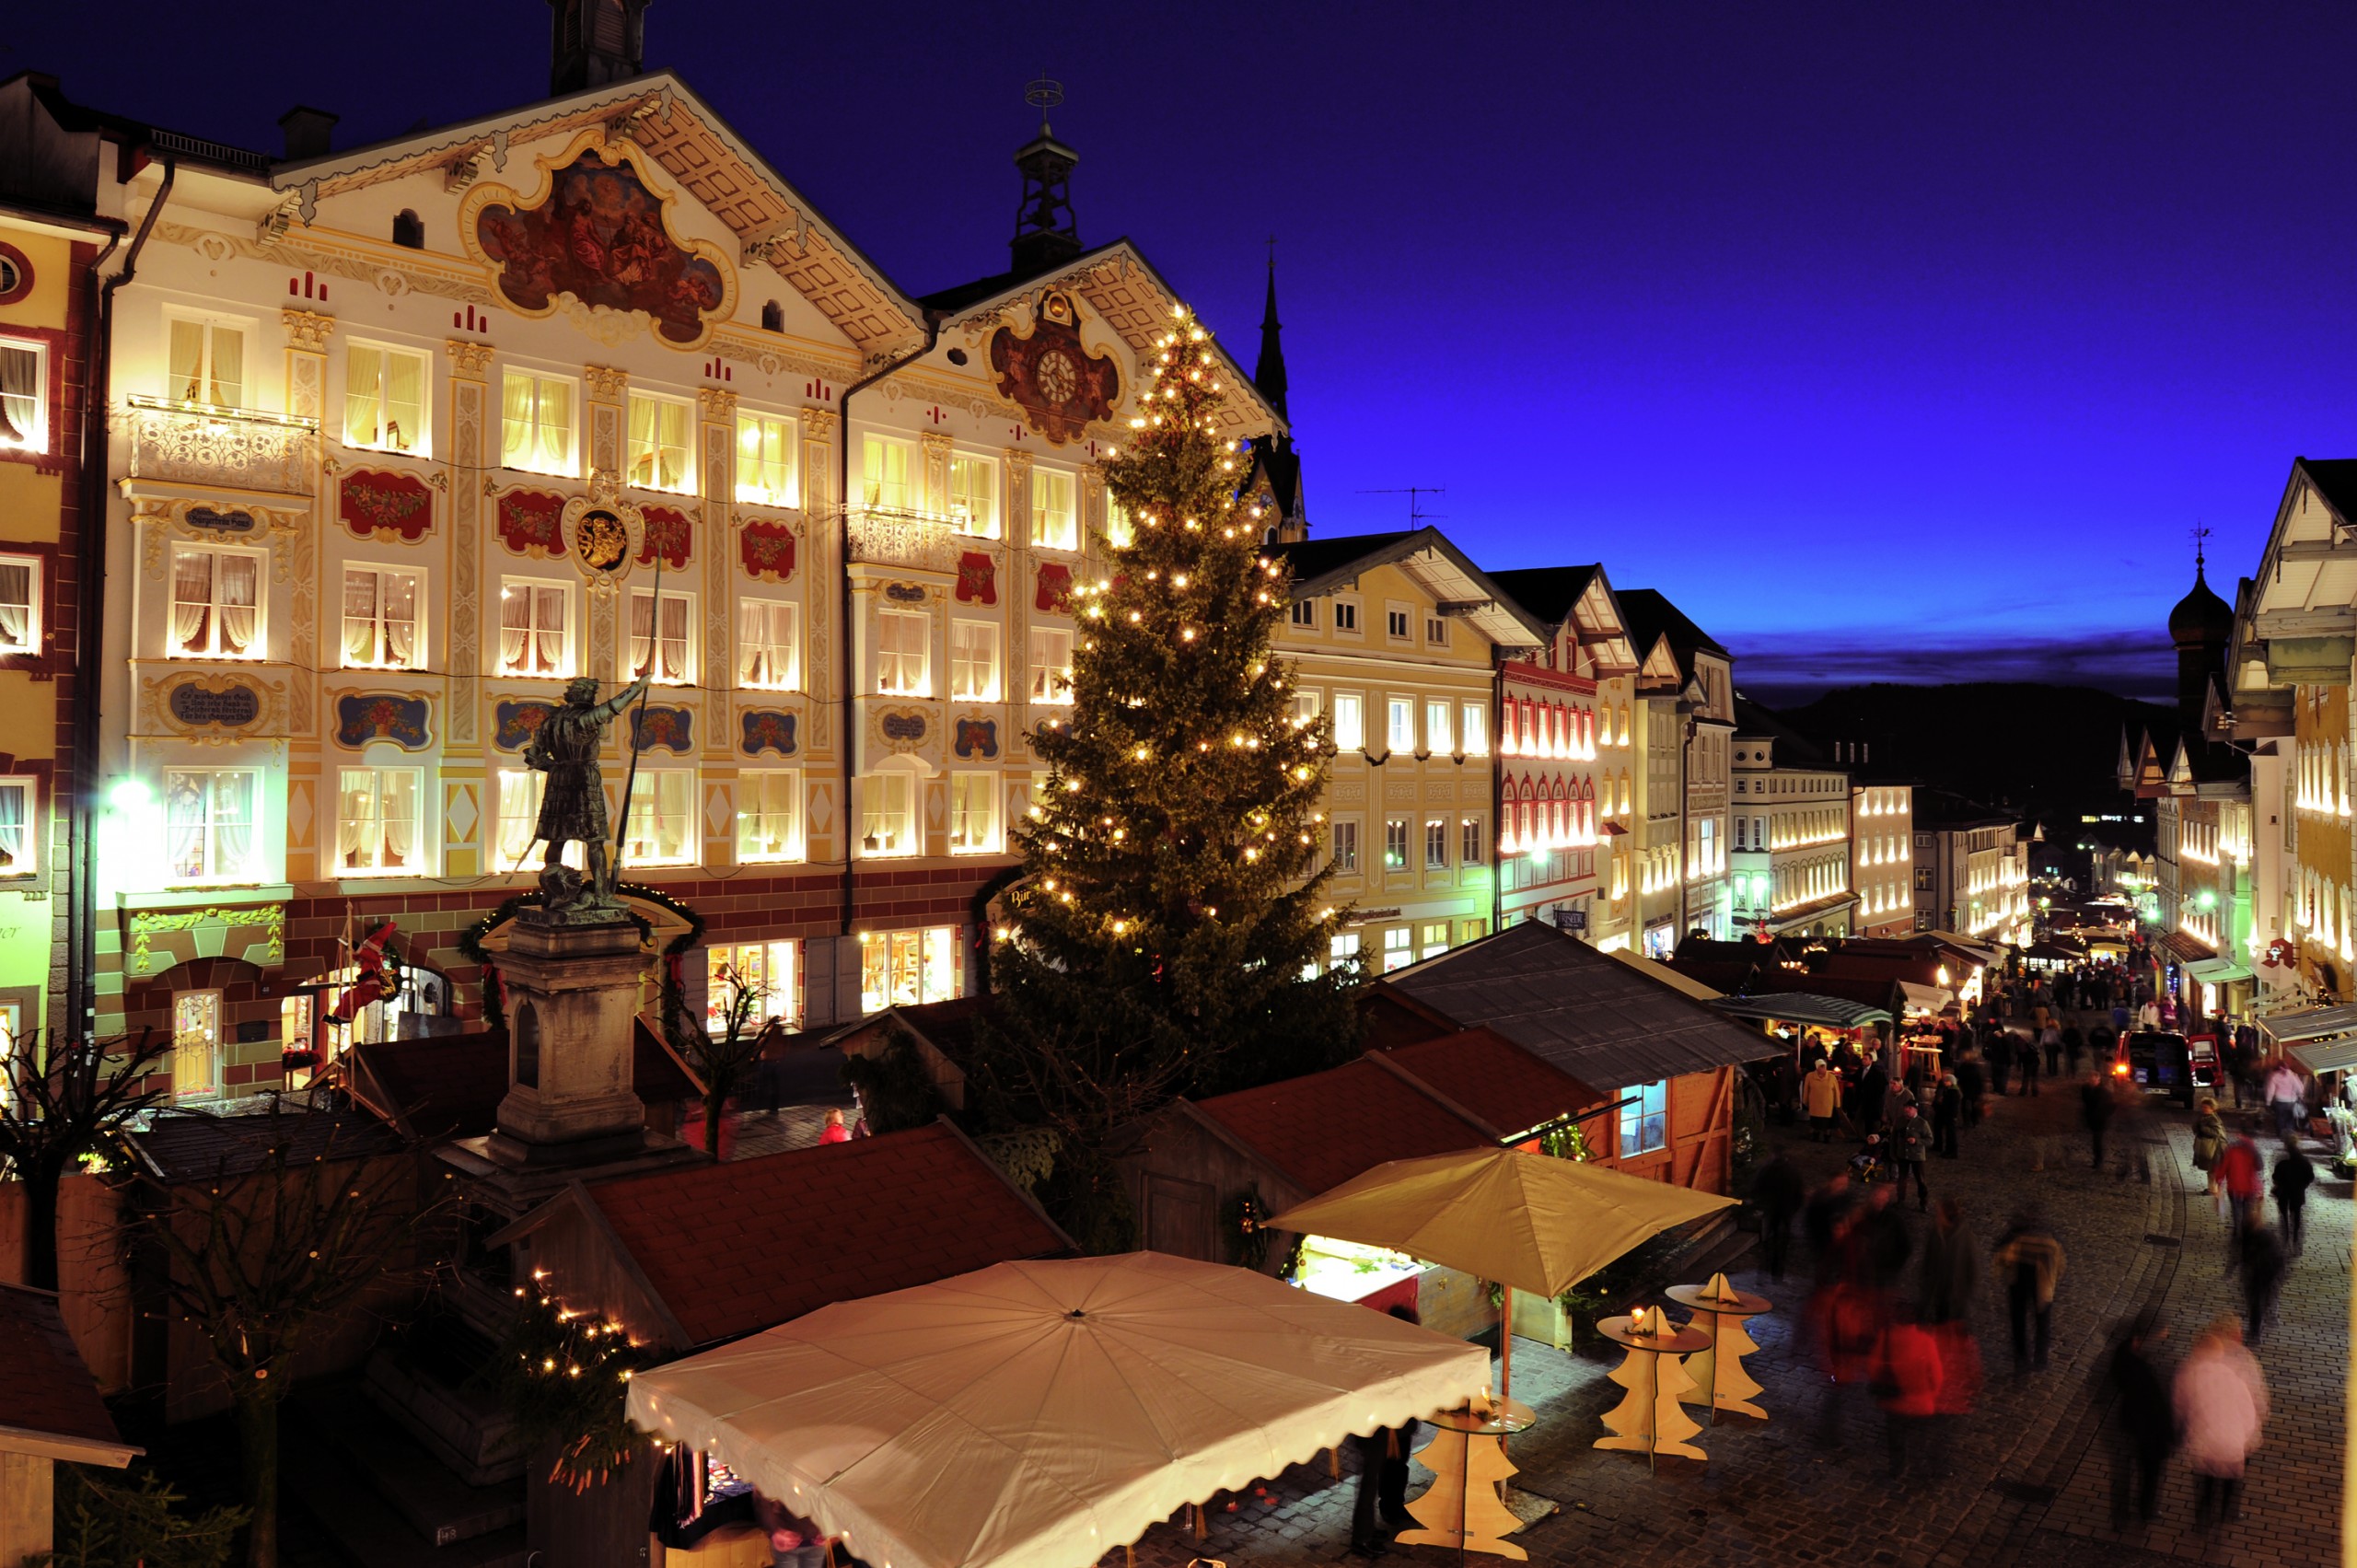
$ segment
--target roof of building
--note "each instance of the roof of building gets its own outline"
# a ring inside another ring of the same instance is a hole
[[[409,1137],[428,1140],[470,1136],[489,1132],[495,1123],[497,1108],[508,1089],[508,1040],[502,1030],[359,1044],[351,1048],[350,1084],[355,1097]],[[633,1091],[646,1103],[676,1101],[701,1095],[702,1086],[641,1017],[633,1030]]]
[[[1490,573],[1492,580],[1509,592],[1523,608],[1542,622],[1559,626],[1568,620],[1601,568],[1600,563],[1579,565],[1513,569]]]
[[[1729,1021],[1704,1003],[1547,924],[1526,922],[1382,978],[1377,986],[1397,990],[1466,1028],[1487,1026],[1584,1082],[1618,1086],[1703,1071],[1767,1055],[1759,1036]]]
[[[2295,466],[2306,474],[2317,494],[2345,522],[2357,525],[2357,459],[2319,459],[2302,457],[2295,459]]]
[[[1392,1047],[1378,1053],[1383,1061],[1406,1071],[1418,1082],[1475,1115],[1503,1136],[1512,1137],[1601,1101],[1608,1097],[1489,1028],[1475,1028]]]
[[[2232,640],[2234,626],[2234,608],[2208,587],[2203,567],[2198,557],[2196,582],[2187,595],[2171,610],[2167,623],[2172,641],[2181,648],[2199,645],[2223,645]]]
[[[1733,656],[1658,591],[1651,588],[1624,588],[1616,590],[1616,597],[1631,633],[1641,645],[1648,646],[1657,639],[1666,637],[1679,658],[1680,665],[1689,672],[1694,653],[1710,653],[1724,659]]]
[[[1004,1261],[1065,1252],[1073,1244],[974,1144],[945,1120],[925,1127],[760,1157],[619,1179],[579,1189],[691,1345],[704,1345],[759,1331],[829,1304],[911,1287]]]
[[[1917,830],[1953,830],[2018,823],[2018,819],[2012,813],[1989,807],[1950,791],[1935,788],[1917,788],[1914,800],[1913,825]]]
[[[985,993],[923,1004],[896,1004],[882,1011],[829,1031],[819,1043],[832,1044],[895,1020],[941,1051],[944,1057],[962,1071],[971,1062],[976,1028],[982,1018],[997,1011],[998,997]]]
[[[1296,540],[1271,545],[1271,552],[1292,566],[1294,597],[1312,597],[1344,587],[1377,565],[1396,564],[1440,604],[1450,605],[1494,645],[1517,647],[1544,645],[1549,630],[1486,575],[1439,530],[1427,526],[1411,531]]]
[[[13,1284],[0,1284],[0,1341],[8,1350],[0,1359],[0,1452],[33,1454],[122,1468],[145,1450],[124,1444],[64,1322],[55,1293]]]
[[[1216,1122],[1307,1193],[1321,1193],[1387,1161],[1461,1150],[1492,1143],[1492,1130],[1459,1116],[1412,1081],[1364,1059],[1324,1072],[1194,1102],[1192,1109]]]
[[[1822,768],[1833,765],[1825,750],[1816,741],[1791,726],[1782,716],[1738,692],[1735,698],[1736,735],[1737,739],[1765,738],[1774,742],[1771,766]]]
[[[245,1175],[261,1168],[282,1147],[290,1165],[322,1159],[361,1159],[400,1153],[406,1144],[396,1131],[364,1109],[318,1109],[292,1098],[256,1097],[252,1109],[238,1104],[225,1113],[177,1109],[156,1115],[146,1127],[127,1136],[150,1175],[168,1184]]]

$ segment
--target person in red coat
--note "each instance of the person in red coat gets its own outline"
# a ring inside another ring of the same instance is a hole
[[[1886,1414],[1890,1479],[1901,1480],[1909,1473],[1910,1450],[1919,1446],[1919,1437],[1941,1413],[1941,1392],[1944,1372],[1940,1343],[1933,1330],[1906,1316],[1893,1319],[1883,1335],[1876,1386],[1879,1400]]]

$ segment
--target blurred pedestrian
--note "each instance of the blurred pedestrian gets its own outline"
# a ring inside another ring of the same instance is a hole
[[[1877,1290],[1887,1291],[1899,1283],[1913,1248],[1912,1236],[1897,1207],[1898,1183],[1870,1186],[1854,1233],[1858,1260],[1863,1269],[1863,1277]]]
[[[2103,1074],[2099,1072],[2090,1074],[2081,1090],[2081,1111],[2083,1122],[2090,1134],[2093,1153],[2090,1167],[2099,1172],[2104,1167],[2106,1136],[2116,1109],[2116,1103],[2108,1083]]]
[[[2257,1361],[2244,1346],[2239,1323],[2230,1315],[2216,1319],[2199,1340],[2176,1375],[2171,1399],[2185,1460],[2196,1478],[2196,1527],[2207,1527],[2216,1516],[2231,1522],[2240,1517],[2240,1494],[2249,1455],[2258,1447],[2269,1411],[2268,1389]]]
[[[1803,1083],[1803,1097],[1813,1140],[1821,1143],[1829,1141],[1833,1135],[1836,1117],[1840,1109],[1841,1089],[1840,1078],[1827,1060],[1820,1058]]]
[[[2270,1181],[2277,1206],[2282,1244],[2289,1256],[2297,1256],[2304,1251],[2304,1213],[2308,1191],[2315,1179],[2316,1171],[2294,1140],[2285,1140],[2284,1151],[2276,1160]]]
[[[1959,1057],[1954,1073],[1959,1090],[1963,1128],[1969,1129],[1978,1127],[1982,1118],[1986,1086],[1986,1075],[1983,1064],[1975,1051],[1967,1050]]]
[[[1963,1098],[1955,1073],[1942,1074],[1933,1096],[1932,1109],[1933,1147],[1935,1154],[1951,1158],[1958,1157],[1958,1132],[1961,1121]]]
[[[2048,1369],[2049,1360],[2052,1304],[2064,1262],[2064,1251],[2034,1204],[2017,1213],[1995,1249],[1994,1259],[1998,1276],[2006,1287],[2016,1372]]]
[[[2018,1060],[2024,1096],[2036,1097],[2040,1094],[2040,1049],[2038,1042],[2025,1040],[2018,1052]],[[2056,1032],[2049,1024],[2042,1033],[2050,1035]]]
[[[2288,1140],[2295,1136],[2300,1121],[2305,1086],[2302,1076],[2287,1059],[2282,1059],[2268,1074],[2264,1089],[2264,1098],[2274,1119],[2276,1137]]]
[[[2015,1051],[2014,1038],[2009,1029],[2000,1028],[1992,1037],[1985,1050],[1991,1089],[1995,1096],[2003,1097],[2010,1094],[2010,1080]]]
[[[2114,1397],[2108,1420],[2114,1448],[2112,1517],[2114,1529],[2125,1528],[2132,1504],[2137,1517],[2148,1523],[2156,1516],[2161,1472],[2175,1438],[2175,1421],[2169,1389],[2150,1353],[2167,1334],[2165,1324],[2149,1308],[2131,1320],[2115,1345],[2106,1374]]]
[[[1936,1325],[1967,1320],[1979,1282],[1978,1252],[1974,1240],[1964,1226],[1960,1205],[1953,1198],[1945,1198],[1933,1207],[1932,1223],[1926,1233],[1919,1272],[1918,1317],[1927,1324]]]
[[[2214,1197],[2219,1188],[2221,1160],[2228,1142],[2226,1132],[2214,1098],[2205,1097],[2199,1103],[2198,1112],[2193,1126],[2192,1164],[2204,1177],[2206,1192]]]
[[[1921,1117],[1915,1105],[1908,1104],[1898,1113],[1893,1132],[1892,1149],[1896,1183],[1901,1197],[1910,1175],[1917,1192],[1919,1212],[1928,1212],[1929,1201],[1924,1169],[1930,1155],[1932,1139],[1928,1123]]]
[[[2265,1175],[2261,1152],[2247,1130],[2237,1130],[2231,1137],[2220,1157],[2219,1179],[2226,1206],[2225,1215],[2228,1225],[2228,1248],[2226,1270],[2231,1274],[2239,1266],[2244,1238],[2249,1227],[2257,1223],[2263,1201]]]
[[[2286,1262],[2283,1245],[2255,1214],[2247,1220],[2243,1235],[2239,1272],[2244,1292],[2247,1342],[2256,1345],[2262,1339],[2267,1322],[2271,1317]]]
[[[1783,1278],[1794,1221],[1805,1202],[1805,1186],[1796,1165],[1781,1150],[1754,1174],[1751,1199],[1759,1216],[1763,1255],[1771,1279]]]
[[[1817,1280],[1821,1286],[1839,1277],[1839,1256],[1845,1222],[1855,1202],[1847,1172],[1837,1172],[1809,1196],[1803,1209],[1803,1232],[1810,1246]]]
[[[1889,1479],[1904,1480],[1910,1469],[1910,1450],[1921,1447],[1919,1439],[1938,1412],[1941,1364],[1938,1345],[1931,1330],[1902,1313],[1894,1313],[1885,1331],[1874,1386],[1886,1416]]]

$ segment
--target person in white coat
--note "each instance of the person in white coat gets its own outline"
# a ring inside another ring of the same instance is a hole
[[[2239,1517],[2240,1492],[2248,1457],[2259,1445],[2269,1409],[2268,1390],[2258,1362],[2244,1346],[2241,1323],[2231,1314],[2215,1319],[2196,1343],[2176,1375],[2172,1399],[2182,1454],[2196,1479],[2196,1526],[2208,1526],[2214,1516],[2229,1521]]]

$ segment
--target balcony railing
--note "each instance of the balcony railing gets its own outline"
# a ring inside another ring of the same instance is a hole
[[[294,495],[312,494],[317,469],[318,424],[313,421],[134,397],[127,401],[132,478]]]
[[[843,507],[851,562],[945,571],[954,570],[955,558],[960,550],[987,540],[988,537],[970,530],[956,520],[908,509],[864,505]]]

